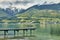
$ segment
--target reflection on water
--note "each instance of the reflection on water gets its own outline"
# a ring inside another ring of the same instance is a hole
[[[49,39],[53,40],[59,40],[60,37],[57,37],[56,39],[55,35],[53,39],[51,35],[53,34],[56,35],[58,34],[59,36],[60,32],[60,24],[58,23],[49,22],[49,23],[42,20],[41,21],[40,23],[30,23],[32,24],[27,23],[23,24],[25,23],[13,23],[15,24],[11,23],[10,24],[6,23],[2,23],[4,24],[0,23],[0,28],[21,28],[32,27],[36,27],[37,28],[36,33],[37,38],[36,36],[36,38],[34,38],[34,40],[51,40]],[[26,39],[7,39],[10,40],[31,40],[28,38],[24,38]],[[12,32],[12,38],[13,36],[13,32],[12,31],[8,33],[11,34]],[[0,32],[1,35],[3,32]],[[2,35],[1,37],[3,37]],[[19,32],[22,33],[20,35],[23,33]],[[11,38],[11,35],[10,36]],[[57,39],[57,38],[58,38],[59,39]],[[32,40],[33,40],[33,39],[32,39]]]
[[[0,23],[0,28],[22,28],[31,27],[35,27],[35,24],[23,23],[8,23],[10,24],[6,23]],[[6,36],[6,37],[11,38],[15,37],[14,36],[14,31],[8,31],[7,35]],[[10,40],[29,40],[29,37],[24,37],[26,38],[20,39],[22,38],[14,39],[7,39]],[[17,32],[15,36],[20,36],[24,35],[23,34],[23,32],[24,31],[20,30],[18,35],[17,34]],[[0,38],[4,38],[4,31],[0,31]],[[29,32],[30,32],[29,30],[26,34],[29,36],[30,35]]]
[[[29,40],[29,38],[25,38],[23,39],[7,39],[10,40]]]
[[[20,39],[22,38],[18,39],[5,39],[8,40],[29,40],[29,38]]]

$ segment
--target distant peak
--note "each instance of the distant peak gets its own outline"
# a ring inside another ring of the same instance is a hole
[[[43,5],[47,5],[54,4],[58,4],[60,3],[52,2],[48,2],[47,1],[37,4],[38,6]]]

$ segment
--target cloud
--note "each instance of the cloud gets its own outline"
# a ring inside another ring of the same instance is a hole
[[[29,0],[1,0],[0,3],[0,4],[5,5],[13,4],[12,5],[14,4],[15,5],[21,4],[19,5],[23,4],[21,5],[27,5],[29,3],[35,3],[33,1]]]
[[[51,2],[56,3],[60,2],[60,0],[0,0],[0,7],[1,7],[5,8],[10,6],[11,5],[14,7],[20,8],[24,8],[25,9],[37,4],[43,4],[44,2],[49,3],[53,3]]]
[[[34,3],[31,1],[15,1],[14,4],[18,4],[27,5],[29,3]]]

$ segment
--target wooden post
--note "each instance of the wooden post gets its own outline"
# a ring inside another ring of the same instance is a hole
[[[28,30],[26,28],[26,36],[28,36],[27,33]]]
[[[6,38],[7,34],[5,33],[8,33],[8,30],[4,30],[4,38]]]
[[[30,30],[30,36],[32,36],[32,30]]]
[[[15,29],[14,31],[14,38],[15,36]]]
[[[19,34],[19,30],[17,30],[17,37]]]
[[[6,31],[4,29],[4,39],[6,36]]]
[[[23,36],[25,36],[25,30],[23,30]]]

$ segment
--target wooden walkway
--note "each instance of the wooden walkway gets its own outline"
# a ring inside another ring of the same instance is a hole
[[[30,33],[29,31],[30,36],[32,36],[32,31],[33,31],[37,28],[20,28],[22,29],[18,28],[3,28],[5,29],[0,29],[0,31],[4,31],[4,37],[5,39],[8,32],[9,31],[14,31],[14,38],[16,34],[16,30],[18,34],[21,29],[23,31],[23,35],[24,37],[26,33],[29,29]],[[26,34],[26,36],[27,36],[27,35]]]

